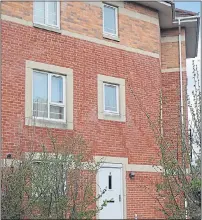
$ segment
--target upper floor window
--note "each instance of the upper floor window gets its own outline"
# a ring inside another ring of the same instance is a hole
[[[50,73],[42,72],[34,70],[33,73],[33,116],[37,117],[38,118],[50,119],[59,120],[65,120],[65,77],[61,75],[58,75]]]
[[[98,74],[98,119],[110,120],[114,121],[125,122],[126,120],[126,110],[125,89],[125,79],[114,77],[103,75]]]
[[[44,63],[26,60],[26,66],[25,89],[25,125],[32,126],[45,127],[63,129],[73,129],[73,69]]]
[[[115,84],[104,83],[103,85],[104,87],[103,92],[104,90],[104,111],[108,113],[113,113],[118,114],[119,112],[119,86]]]
[[[46,1],[40,2],[42,1],[34,1],[34,23],[48,26],[52,27],[59,28],[60,24],[59,23],[60,17],[59,13],[60,11],[59,6],[59,2],[55,2],[51,1],[51,2]]]
[[[117,11],[117,7],[112,6],[107,4],[104,4],[103,9],[103,30],[104,34],[111,35],[111,36],[118,37],[118,26]]]

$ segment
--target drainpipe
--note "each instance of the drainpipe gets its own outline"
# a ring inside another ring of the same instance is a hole
[[[184,22],[188,22],[192,20],[193,19],[198,19],[201,17],[197,16],[190,16],[192,17],[177,18],[178,27],[179,31],[179,57],[180,75],[180,104],[181,128],[182,147],[182,165],[184,166],[185,174],[186,176],[186,167],[183,156],[184,150],[183,143],[184,145],[185,137],[185,132],[184,115],[184,108],[183,91],[183,82],[182,65],[182,54],[181,37],[181,24],[184,20]],[[185,200],[185,218],[188,219],[187,206],[188,206],[186,197]],[[176,21],[172,22],[175,23],[176,23]]]
[[[180,105],[181,121],[181,136],[182,142],[181,140],[182,146],[182,165],[185,169],[185,176],[186,174],[186,168],[184,158],[184,145],[183,145],[185,140],[184,139],[184,131],[185,133],[184,128],[185,130],[184,123],[184,108],[183,91],[183,82],[182,65],[182,54],[181,37],[181,22],[180,18],[178,18],[178,22],[179,36],[179,58],[180,74]],[[185,197],[185,214],[185,219],[187,219],[187,201]]]
[[[186,171],[186,167],[183,160],[183,151],[184,153],[183,144],[185,132],[184,115],[184,108],[183,91],[183,82],[182,65],[182,49],[181,42],[182,44],[181,35],[181,24],[185,22],[192,22],[190,21],[197,19],[197,20],[201,17],[197,15],[195,16],[184,17],[176,18],[176,20],[172,22],[178,24],[179,34],[179,58],[180,76],[180,110],[181,124],[181,128],[182,146],[182,163],[185,167],[185,173]]]
[[[181,130],[182,146],[182,164],[184,165],[183,154],[184,150],[183,148],[184,128],[184,105],[183,101],[184,103],[183,96],[183,83],[182,66],[182,54],[181,37],[181,22],[180,18],[178,18],[178,22],[179,36],[179,59],[180,75],[180,105],[181,121]]]
[[[184,128],[185,130],[184,123],[184,108],[183,91],[183,82],[182,65],[182,54],[181,37],[181,21],[179,17],[178,20],[179,36],[179,58],[180,74],[180,105],[181,121],[181,134],[182,142],[181,140],[182,146],[182,166],[185,166],[185,176],[186,174],[186,168],[184,158],[184,147],[183,145],[185,140],[184,139],[184,135],[185,133]],[[185,197],[185,219],[187,219],[187,201]]]

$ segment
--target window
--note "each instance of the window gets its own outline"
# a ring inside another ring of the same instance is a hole
[[[118,29],[117,12],[117,8],[113,6],[105,4],[104,3],[103,10],[103,30],[104,34],[113,36],[118,37]]]
[[[46,1],[40,2],[42,1],[34,1],[34,23],[48,26],[52,27],[59,28],[59,18],[60,20],[59,11],[59,2],[55,2],[51,1],[51,2]]]
[[[51,74],[51,73],[42,72],[34,70],[33,73],[33,116],[40,118],[54,119],[59,120],[65,120],[65,85],[65,77],[60,75]]]
[[[63,129],[73,129],[73,70],[70,68],[62,67],[54,65],[43,63],[27,60],[26,63],[25,91],[25,125],[43,127]]]
[[[126,113],[125,92],[125,79],[114,77],[98,74],[97,81],[98,79],[98,119],[110,120],[115,121],[125,122],[126,120]]]
[[[104,90],[103,88],[104,94],[104,101],[103,99],[104,105],[104,111],[107,113],[113,113],[118,114],[119,112],[119,86],[114,84],[104,83],[103,82]]]

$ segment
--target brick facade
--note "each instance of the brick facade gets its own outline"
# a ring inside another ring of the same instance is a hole
[[[176,88],[179,88],[179,70],[171,70],[179,67],[178,42],[161,42],[162,38],[174,36],[178,36],[178,32],[174,30],[160,31],[158,12],[134,3],[124,3],[124,10],[143,15],[143,20],[125,15],[120,9],[119,24],[119,32],[120,42],[103,38],[102,29],[102,8],[98,5],[87,3],[61,2],[61,30],[71,32],[102,41],[98,43],[66,35],[62,33],[57,33],[10,21],[2,18],[2,123],[3,145],[3,156],[15,151],[15,141],[19,138],[17,133],[20,120],[23,119],[22,126],[26,132],[30,128],[24,124],[25,106],[25,62],[29,60],[73,69],[74,85],[73,130],[53,129],[54,133],[62,138],[65,134],[81,134],[86,141],[93,156],[123,157],[128,159],[128,164],[151,165],[159,163],[158,148],[152,131],[143,110],[150,114],[152,120],[158,121],[160,106],[160,91],[163,90],[163,96],[167,97],[167,104],[163,105],[164,133],[168,134],[175,126],[179,127],[179,94]],[[97,114],[97,74],[122,78],[126,80],[126,122],[107,121],[98,119]],[[155,200],[144,190],[142,183],[150,186],[150,193],[155,194],[155,184],[150,184],[150,180],[156,181],[161,174],[153,172],[139,172],[134,180],[129,179],[127,171],[126,178],[127,218],[134,218],[135,213],[140,218],[159,218],[164,217],[157,210],[158,206]],[[2,15],[26,21],[32,22],[33,7],[31,2],[2,2]],[[36,127],[36,133],[40,136],[45,135],[45,128]],[[183,67],[186,67],[185,54],[185,40],[182,44],[183,58]],[[116,45],[120,45],[137,50],[137,52],[128,51],[124,49],[116,48]],[[103,41],[106,42],[114,43],[114,47],[104,45]],[[148,17],[152,18],[150,22],[146,21]]]
[[[118,24],[120,28],[119,29],[120,43],[118,41],[117,44],[119,44],[152,52],[159,53],[160,33],[158,22],[158,13],[144,8],[140,6],[129,10],[126,6],[127,11],[133,12],[134,10],[138,12],[144,11],[144,15],[147,14],[147,11],[151,11],[153,16],[156,15],[155,18],[156,24],[135,19],[130,16],[126,16],[124,13],[120,13]],[[102,9],[101,4],[96,5],[88,3],[76,2],[73,3],[69,2],[60,2],[61,11],[60,15],[61,19],[61,29],[85,35],[90,37],[94,37],[99,39],[103,39],[102,28]],[[12,16],[32,22],[33,18],[32,14],[33,10],[32,2],[4,2],[2,5],[2,14]],[[133,35],[127,35],[133,32],[137,34]],[[147,40],[151,43],[148,46]],[[14,12],[13,8],[17,8]]]

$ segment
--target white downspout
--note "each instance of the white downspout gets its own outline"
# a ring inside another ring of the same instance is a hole
[[[181,133],[183,139],[184,137],[184,111],[183,94],[183,83],[182,66],[182,55],[181,38],[181,23],[186,22],[193,21],[191,20],[200,18],[201,20],[201,16],[195,15],[197,16],[191,16],[187,17],[175,18],[177,19],[172,22],[174,23],[178,23],[179,33],[179,57],[180,75],[180,105],[181,127]],[[186,219],[188,219],[187,208],[187,201],[185,197],[185,208],[186,212],[185,215]],[[184,150],[182,144],[182,154]],[[183,158],[183,154],[182,157],[182,162],[184,165]],[[186,173],[186,166],[185,168],[185,175]],[[201,6],[202,8],[202,4],[201,2]]]
[[[184,139],[184,108],[183,91],[183,82],[182,65],[182,54],[181,37],[181,21],[179,17],[178,19],[179,35],[179,58],[180,74],[180,105],[181,121],[181,128],[182,148],[182,165],[183,167],[185,166],[185,175],[186,175],[186,168],[185,164],[184,163],[184,154],[183,156],[184,151],[184,147],[183,145],[185,140]],[[187,201],[185,197],[185,216],[186,220],[188,218],[187,211]]]
[[[183,142],[184,128],[184,105],[183,100],[184,102],[183,97],[183,83],[182,66],[182,54],[181,37],[181,22],[180,18],[178,18],[178,22],[179,34],[179,60],[180,76],[180,104],[181,126],[181,130],[182,140]],[[182,147],[183,149],[183,146]],[[183,160],[183,157],[182,158]]]

